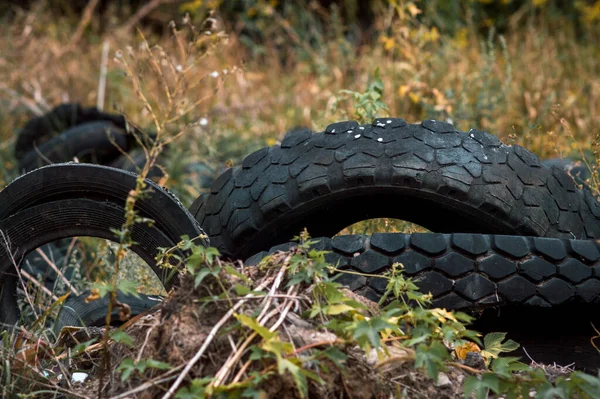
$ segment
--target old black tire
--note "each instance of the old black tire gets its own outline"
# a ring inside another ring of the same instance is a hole
[[[84,292],[77,296],[70,296],[63,305],[60,311],[53,330],[58,334],[64,326],[88,327],[95,326],[99,327],[104,325],[108,307],[108,295],[96,300],[89,302],[84,301],[90,294],[90,292]],[[132,317],[150,309],[162,302],[163,298],[159,296],[147,295],[139,293],[137,297],[133,295],[117,292],[117,300],[122,303],[129,305]],[[112,324],[120,324],[118,310],[114,310],[111,314]]]
[[[66,130],[58,135],[29,151],[19,161],[19,170],[26,172],[48,164],[72,161],[76,157],[83,162],[104,164],[112,161],[120,156],[122,151],[129,151],[129,145],[126,131],[107,121],[98,121],[78,125]]]
[[[16,298],[18,279],[14,267],[19,265],[20,260],[35,248],[62,238],[81,236],[96,237],[118,242],[114,229],[120,229],[125,220],[124,206],[107,201],[98,201],[90,199],[79,198],[77,199],[66,199],[46,202],[23,209],[0,222],[3,239],[0,249],[0,288],[2,292],[0,306],[0,325],[6,327],[14,324],[18,321],[19,315]],[[178,241],[169,238],[158,223],[151,226],[144,224],[135,224],[131,230],[132,240],[136,243],[130,248],[149,265],[167,288],[171,287],[177,279],[168,279],[170,272],[157,266],[156,257],[160,248],[172,248]]]
[[[20,159],[37,146],[66,130],[78,125],[89,122],[102,121],[107,121],[119,128],[126,129],[126,123],[125,118],[121,115],[102,112],[93,107],[85,108],[76,103],[65,103],[59,105],[49,112],[39,117],[34,118],[29,121],[18,134],[15,146],[15,158]]]
[[[138,176],[134,173],[106,166],[89,164],[67,163],[49,165],[35,170],[19,177],[12,182],[0,192],[0,221],[22,210],[42,203],[54,201],[58,199],[71,199],[86,198],[101,201],[108,201],[124,206],[130,191],[135,188]],[[182,235],[186,234],[193,238],[199,235],[203,235],[202,229],[189,212],[172,193],[146,178],[147,193],[136,201],[136,207],[140,216],[152,219],[173,242],[178,242]],[[201,239],[203,245],[208,245],[208,240]]]
[[[371,218],[388,217],[410,221],[436,232],[448,233],[452,232],[517,235],[582,239],[600,236],[600,207],[589,191],[579,190],[563,169],[543,167],[538,157],[520,146],[506,146],[489,133],[473,130],[466,133],[458,131],[450,124],[429,119],[419,124],[407,124],[403,119],[383,118],[363,127],[352,121],[330,124],[324,132],[315,134],[307,130],[297,130],[286,136],[280,146],[262,149],[246,157],[241,166],[230,169],[215,180],[208,196],[199,197],[190,208],[209,236],[213,245],[226,255],[242,259],[275,244],[288,241],[305,226],[312,236],[332,236],[351,223]]]
[[[390,270],[393,263],[402,263],[403,273],[414,280],[422,292],[433,294],[433,306],[453,309],[474,309],[507,305],[527,305],[539,307],[557,306],[571,302],[590,303],[600,303],[600,245],[594,240],[574,240],[534,237],[507,236],[499,235],[418,233],[414,234],[388,233],[377,233],[370,236],[358,235],[337,236],[333,238],[318,238],[312,248],[329,251],[325,260],[341,269],[347,269],[362,273],[379,275]],[[387,279],[349,274],[341,274],[338,281],[352,290],[377,302],[386,289]],[[279,250],[288,250],[297,244],[285,243],[254,255],[244,263],[248,266],[256,265],[265,256]]]

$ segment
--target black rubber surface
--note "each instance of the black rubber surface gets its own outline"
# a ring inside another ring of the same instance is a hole
[[[139,173],[146,163],[146,156],[142,148],[135,148],[127,154],[122,154],[112,162],[110,164],[112,167],[125,170],[130,172]],[[160,178],[164,176],[163,171],[159,167],[155,165],[149,172],[147,178]]]
[[[137,175],[131,172],[105,166],[88,164],[67,163],[46,166],[35,170],[19,177],[12,182],[0,192],[0,220],[32,206],[61,199],[70,199],[85,198],[100,201],[110,201],[123,207],[130,191],[135,188]],[[201,235],[203,231],[188,211],[173,194],[146,178],[147,193],[136,201],[136,208],[140,216],[152,219],[161,230],[174,242],[178,242],[182,235],[186,234],[191,238]],[[208,240],[201,239],[202,244],[208,245]]]
[[[325,259],[342,269],[347,269],[369,274],[380,274],[390,269],[392,264],[397,262],[403,265],[405,275],[415,279],[421,291],[433,294],[433,306],[454,309],[472,309],[509,304],[520,304],[539,307],[550,307],[569,302],[600,303],[600,245],[594,240],[572,240],[534,237],[470,234],[446,234],[424,233],[413,234],[389,233],[378,233],[370,236],[356,235],[339,236],[332,238],[319,238],[315,248],[331,251]],[[375,301],[385,292],[387,280],[379,277],[369,277],[344,274],[337,280],[355,291]],[[268,253],[291,248],[296,244],[286,243],[274,247],[268,252],[258,253],[247,260],[245,265],[255,265]]]
[[[417,124],[407,124],[403,119],[383,118],[362,126],[353,121],[330,124],[322,134],[300,129],[287,135],[279,146],[264,148],[246,157],[241,166],[230,169],[217,178],[211,187],[210,195],[198,199],[190,208],[209,236],[213,245],[226,255],[242,259],[275,244],[288,241],[306,227],[312,236],[333,236],[343,228],[358,221],[379,217],[397,218],[415,223],[435,232],[448,233],[454,232],[586,239],[600,236],[600,206],[589,192],[579,190],[562,168],[542,166],[538,157],[520,146],[507,146],[488,133],[475,130],[460,132],[448,123],[430,120]]]
[[[112,229],[120,229],[124,222],[124,210],[122,206],[111,202],[80,199],[67,199],[48,202],[29,207],[1,221],[2,243],[0,247],[0,287],[2,291],[0,311],[0,324],[13,326],[18,320],[18,310],[16,303],[17,276],[13,265],[18,265],[25,255],[40,246],[62,238],[78,236],[96,237],[118,242],[118,238]],[[172,247],[178,242],[169,238],[167,234],[160,229],[160,225],[156,224],[151,227],[146,224],[135,224],[131,231],[132,239],[136,244],[130,248],[147,263],[168,288],[177,282],[166,279],[168,272],[159,268],[155,260],[159,247]]]
[[[101,112],[96,108],[93,107],[85,108],[76,103],[66,103],[58,106],[44,115],[31,119],[23,128],[19,133],[15,145],[15,158],[21,159],[36,146],[39,146],[46,141],[66,130],[82,123],[98,121],[106,121],[110,122],[117,127],[122,129],[126,128],[125,118],[121,115]]]
[[[108,307],[108,295],[102,298],[86,303],[85,300],[90,294],[89,290],[77,296],[70,296],[65,302],[60,311],[53,330],[58,334],[64,326],[69,326],[83,327],[98,326],[104,326]],[[138,297],[117,292],[117,300],[122,303],[129,305],[132,317],[150,309],[162,302],[164,298],[160,296],[152,296],[139,293]],[[117,308],[111,314],[112,325],[119,325],[123,323],[119,318],[119,313]]]
[[[98,121],[81,124],[68,129],[26,153],[19,161],[19,169],[26,172],[47,164],[72,161],[75,156],[82,162],[103,164],[112,161],[121,155],[120,149],[125,152],[129,150],[129,145],[126,131],[107,121]]]

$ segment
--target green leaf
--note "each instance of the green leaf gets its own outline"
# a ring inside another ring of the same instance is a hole
[[[134,346],[133,339],[128,334],[123,331],[117,329],[110,333],[110,338],[114,341],[120,343],[121,343],[127,346],[132,347]]]
[[[557,398],[562,399],[570,399],[569,392],[563,388],[554,386],[548,382],[538,387],[537,386],[535,398],[538,399],[555,399]]]
[[[487,334],[484,338],[484,342],[485,354],[493,358],[497,357],[500,353],[505,352],[510,352],[515,350],[520,346],[515,341],[509,340],[503,343],[502,341],[505,339],[507,333],[497,332]]]
[[[305,375],[301,372],[301,368],[296,365],[290,361],[282,357],[278,357],[278,371],[281,376],[287,371],[290,373],[293,379],[301,397],[305,399],[308,395],[308,384]]]
[[[152,359],[147,359],[146,362],[147,367],[162,370],[167,370],[171,369],[171,365],[168,363]]]
[[[258,333],[263,339],[268,340],[272,339],[277,334],[274,332],[270,332],[268,328],[260,325],[257,320],[249,316],[242,314],[235,314],[235,316],[240,322],[240,323]]]
[[[325,313],[329,315],[333,316],[353,311],[356,309],[346,304],[335,304],[327,307]]]
[[[117,372],[121,372],[121,381],[123,382],[128,380],[132,373],[136,370],[136,366],[131,358],[124,358],[120,364],[117,368]]]
[[[441,342],[434,342],[430,345],[420,344],[416,349],[415,366],[418,368],[424,367],[429,377],[435,380],[437,379],[440,367],[443,367],[443,361],[450,357],[447,350]]]
[[[137,283],[133,281],[124,279],[118,281],[117,285],[117,289],[118,291],[128,295],[132,295],[137,298],[140,298],[138,293],[137,290]]]

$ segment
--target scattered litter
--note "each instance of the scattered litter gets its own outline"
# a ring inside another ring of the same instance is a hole
[[[77,383],[82,383],[90,376],[86,373],[80,372],[76,372],[72,373],[72,382]]]
[[[382,142],[383,140],[383,138],[378,138],[377,140],[378,142]]]
[[[354,136],[356,139],[362,137],[360,136],[362,135],[358,134]]]

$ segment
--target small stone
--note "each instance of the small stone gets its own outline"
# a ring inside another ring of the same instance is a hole
[[[447,387],[452,385],[452,384],[449,378],[445,373],[441,372],[438,375],[438,377],[435,385],[438,387]]]
[[[354,136],[356,139],[360,138],[361,136],[362,135],[358,134]]]
[[[382,142],[383,140],[383,138],[378,138],[377,140],[378,142]]]
[[[485,367],[485,362],[480,352],[468,352],[465,358],[464,363],[466,365],[473,368],[478,369],[484,369]]]

